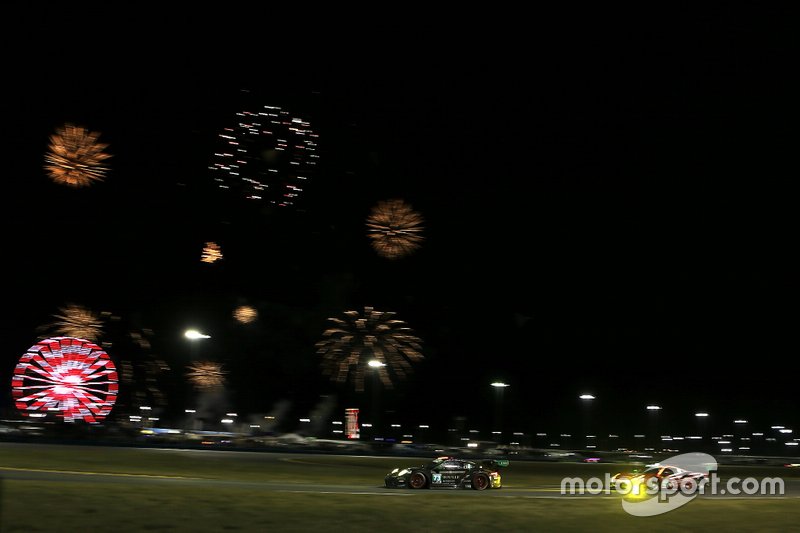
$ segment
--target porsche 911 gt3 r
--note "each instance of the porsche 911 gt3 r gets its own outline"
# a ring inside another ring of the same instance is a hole
[[[669,488],[676,488],[682,484],[686,484],[690,479],[693,483],[694,489],[707,480],[708,474],[686,470],[675,466],[655,464],[649,467],[642,472],[635,471],[618,473],[611,478],[611,488],[629,488],[633,485],[643,485],[648,483],[648,481],[654,478],[658,481],[658,486],[665,486]]]
[[[488,488],[502,488],[501,476],[498,469],[508,465],[510,461],[504,460],[472,461],[458,459],[451,457],[440,457],[427,464],[419,466],[404,468],[396,468],[385,477],[385,486],[391,488],[405,487],[413,489],[432,488],[471,488],[475,490],[484,490]]]

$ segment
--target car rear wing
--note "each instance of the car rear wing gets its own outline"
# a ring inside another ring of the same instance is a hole
[[[488,468],[498,468],[507,467],[510,463],[510,461],[506,459],[494,459],[490,460],[485,460],[481,462],[482,466]]]

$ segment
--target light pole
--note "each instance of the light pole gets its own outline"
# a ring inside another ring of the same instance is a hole
[[[496,381],[491,383],[491,385],[495,390],[495,412],[494,429],[493,435],[498,435],[498,441],[500,443],[502,436],[503,402],[504,390],[511,385],[501,381]],[[501,432],[499,433],[494,433],[495,432]]]
[[[734,428],[733,427],[734,440],[734,444],[736,451],[743,450],[749,453],[747,454],[753,453],[751,442],[751,437],[748,433],[748,420],[743,418],[737,418],[733,420]]]
[[[591,413],[591,408],[592,404],[596,398],[594,395],[588,393],[584,393],[579,396],[582,404],[583,418],[583,438],[588,446],[588,435],[592,434]]]
[[[197,408],[184,410],[187,414],[191,414],[193,420],[192,425],[192,429],[203,429],[207,414],[207,410],[202,400],[206,393],[200,393],[194,392],[192,398],[192,405],[199,406],[200,412],[197,412]],[[197,352],[196,344],[198,341],[211,338],[211,336],[203,333],[193,328],[184,331],[184,337],[189,340],[190,348],[190,362],[195,363]]]
[[[662,409],[660,405],[650,404],[645,407],[648,412],[648,420],[649,418],[648,430],[651,435],[649,439],[651,445],[654,449],[658,447],[660,443],[659,426],[658,422],[659,420],[659,413]]]
[[[705,445],[706,434],[708,430],[708,419],[709,415],[707,411],[695,412],[695,417],[697,422],[699,435],[701,438],[701,442]]]
[[[210,335],[205,334],[195,329],[189,329],[184,332],[184,336],[190,341],[190,355],[192,360],[194,360],[196,355],[196,350],[195,345],[197,340],[207,339],[211,338]]]
[[[368,365],[372,370],[372,386],[373,390],[372,411],[373,435],[376,435],[379,430],[381,422],[380,409],[380,378],[379,373],[381,368],[386,366],[386,364],[376,359],[368,360]]]

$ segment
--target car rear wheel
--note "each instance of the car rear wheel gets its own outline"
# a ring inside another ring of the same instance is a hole
[[[700,485],[703,483],[702,478],[687,476],[681,482],[681,489],[685,489],[691,491],[689,493],[696,494],[701,492]]]
[[[424,488],[427,484],[427,478],[423,473],[419,472],[413,472],[409,478],[409,486],[413,489],[419,489]]]
[[[489,478],[486,474],[480,473],[473,476],[472,481],[472,488],[475,490],[484,490],[489,487],[490,482]]]

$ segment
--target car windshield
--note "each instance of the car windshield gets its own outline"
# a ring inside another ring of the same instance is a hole
[[[438,466],[447,459],[443,458],[437,458],[428,463],[427,468],[434,468]]]

